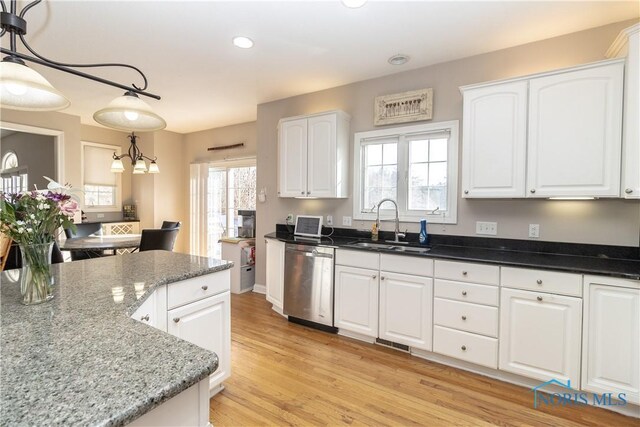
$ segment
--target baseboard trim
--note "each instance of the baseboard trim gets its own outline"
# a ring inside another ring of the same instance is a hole
[[[265,294],[266,296],[266,286],[264,285],[259,284],[255,283],[253,287],[253,292],[256,293],[261,294]]]

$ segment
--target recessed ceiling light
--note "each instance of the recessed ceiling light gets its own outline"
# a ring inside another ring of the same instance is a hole
[[[393,65],[402,65],[406,63],[410,60],[410,56],[402,54],[398,54],[393,56],[388,59],[388,62]]]
[[[367,1],[368,0],[342,0],[343,5],[349,8],[359,8],[363,6]]]
[[[237,47],[241,48],[246,49],[253,47],[254,43],[253,42],[250,38],[242,36],[238,36],[233,38],[233,44]]]

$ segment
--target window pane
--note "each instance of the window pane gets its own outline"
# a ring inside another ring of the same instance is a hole
[[[389,144],[384,144],[383,149],[383,161],[385,165],[396,164],[397,162],[397,144],[395,143],[391,143]]]
[[[112,206],[114,205],[113,198],[113,192],[109,193],[100,193],[99,197],[100,199],[100,205],[103,206]]]
[[[419,164],[412,164],[410,167],[410,179],[409,183],[410,187],[423,186],[428,186],[429,163],[421,163]]]
[[[408,205],[410,210],[426,210],[428,205],[427,201],[429,192],[428,187],[424,186],[419,186],[410,188],[409,201]]]
[[[426,162],[429,160],[428,145],[429,140],[416,140],[410,142],[410,163],[422,162]]]
[[[383,167],[381,166],[372,166],[366,168],[365,183],[365,188],[375,187],[379,187],[382,185],[382,181]]]
[[[382,167],[382,174],[381,179],[380,186],[388,188],[396,188],[397,184],[397,168],[396,164],[391,166],[386,166]]]
[[[382,164],[382,145],[380,144],[365,145],[365,155],[366,159],[365,164],[368,165],[378,165]]]
[[[444,162],[439,162],[435,163],[429,163],[429,186],[446,186],[447,180],[447,164]]]
[[[365,190],[363,208],[366,213],[379,202],[382,198],[382,189],[379,187],[375,187],[373,188],[369,188]]]
[[[434,161],[447,161],[447,139],[435,139],[430,141],[430,150],[429,161],[433,162]]]
[[[441,187],[429,187],[429,195],[428,204],[426,209],[432,210],[439,208],[439,214],[448,210],[447,203],[447,186]]]

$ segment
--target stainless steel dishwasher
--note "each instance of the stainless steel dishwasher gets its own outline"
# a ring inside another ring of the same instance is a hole
[[[334,297],[333,293],[334,269],[334,249],[331,248],[300,244],[286,244],[285,249],[284,276],[284,293],[283,310],[291,321],[306,324],[310,322],[332,328],[333,324],[333,315]]]

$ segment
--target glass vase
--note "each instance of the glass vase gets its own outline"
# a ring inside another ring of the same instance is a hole
[[[53,282],[53,277],[50,271],[51,258],[53,246],[53,242],[48,243],[25,245],[20,245],[22,260],[21,283],[21,292],[23,296],[23,304],[28,305],[39,304],[47,301],[53,298],[52,286]]]

